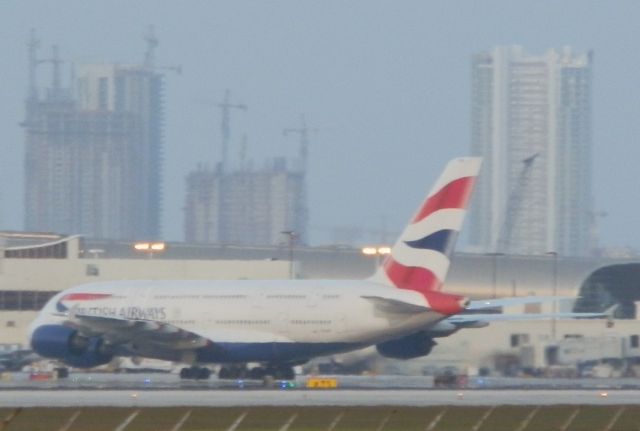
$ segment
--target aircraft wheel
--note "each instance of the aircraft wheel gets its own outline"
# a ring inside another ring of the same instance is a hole
[[[190,368],[185,368],[182,368],[180,372],[180,378],[183,379],[191,379],[193,378],[192,369]]]
[[[69,369],[65,367],[55,368],[56,373],[56,377],[59,379],[63,379],[68,378],[69,374]]]
[[[196,378],[202,380],[207,380],[209,379],[211,374],[211,370],[206,367],[202,367],[198,369],[197,370]]]
[[[247,377],[248,375],[248,371],[246,365],[237,365],[233,367],[232,368],[232,378],[237,379],[243,379]]]
[[[221,367],[218,373],[218,374],[219,379],[229,379],[233,378],[231,374],[231,371],[226,367]]]

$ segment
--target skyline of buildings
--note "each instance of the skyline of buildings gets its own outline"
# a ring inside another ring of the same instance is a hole
[[[472,100],[472,154],[484,156],[484,164],[470,216],[469,249],[482,252],[528,254],[555,252],[565,255],[588,255],[596,245],[591,193],[591,53],[574,55],[569,47],[552,49],[541,55],[529,55],[520,46],[508,46],[473,55]],[[133,239],[161,238],[162,178],[163,76],[154,70],[153,53],[157,41],[150,38],[145,61],[138,64],[74,64],[70,86],[63,87],[57,47],[49,59],[37,59],[37,42],[32,37],[29,60],[30,83],[25,116],[25,226],[26,230],[77,233],[96,238]],[[185,241],[248,244],[282,244],[284,231],[295,231],[301,244],[308,243],[308,215],[305,178],[307,139],[304,118],[301,139],[301,169],[290,170],[285,159],[275,159],[272,166],[262,169],[211,170],[201,167],[187,175],[184,202],[184,237]],[[43,63],[51,63],[51,86],[39,89],[34,72]],[[223,165],[229,144],[228,111],[223,116]],[[229,103],[228,92],[220,107],[247,108]]]
[[[556,253],[571,256],[586,256],[595,248],[594,219],[591,191],[591,103],[592,53],[574,54],[568,46],[560,50],[550,49],[541,55],[530,55],[520,46],[507,46],[474,55],[472,61],[472,124],[471,153],[484,156],[483,173],[479,178],[470,216],[470,249],[480,252],[530,254]]]
[[[126,239],[152,239],[161,237],[162,170],[163,86],[162,76],[154,71],[152,52],[154,46],[150,46],[145,62],[140,64],[73,64],[70,86],[64,87],[61,81],[61,61],[55,47],[52,58],[47,60],[37,58],[38,41],[32,36],[29,46],[29,68],[30,84],[24,124],[25,139],[25,229],[33,231],[48,231],[64,233],[76,233],[95,238]],[[36,81],[36,69],[44,62],[52,63],[52,86],[40,89]]]

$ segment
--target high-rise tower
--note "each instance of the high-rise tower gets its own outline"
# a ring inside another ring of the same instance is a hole
[[[40,92],[36,85],[36,67],[44,61],[36,58],[36,41],[32,39],[30,46],[30,86],[24,125],[26,134],[25,173],[26,177],[25,226],[28,230],[78,233],[97,238],[130,239],[154,239],[160,236],[162,151],[162,89],[163,85],[162,76],[155,72],[152,64],[73,64],[73,76],[69,88],[62,88],[60,77],[60,59],[54,54],[52,87]]]
[[[470,246],[477,251],[524,254],[540,254],[550,252],[576,256],[589,254],[592,246],[593,218],[591,188],[591,94],[592,54],[574,55],[569,48],[550,50],[539,56],[527,55],[521,47],[497,47],[492,51],[474,55],[472,63],[472,154],[485,157],[470,218]]]

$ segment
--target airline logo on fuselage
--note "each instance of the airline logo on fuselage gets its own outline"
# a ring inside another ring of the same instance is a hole
[[[56,307],[58,312],[65,313],[69,311],[70,306],[73,307],[74,314],[80,316],[97,317],[114,318],[132,320],[167,320],[166,307],[147,307],[129,306],[117,307],[109,305],[95,305],[93,301],[110,299],[114,296],[110,294],[78,293],[72,293],[64,296],[57,302]],[[90,301],[92,304],[85,304]]]

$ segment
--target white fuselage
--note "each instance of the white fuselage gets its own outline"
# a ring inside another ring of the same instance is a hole
[[[112,295],[106,298],[64,302],[70,313],[79,316],[111,317],[167,323],[206,338],[215,343],[253,343],[276,342],[310,343],[351,342],[373,344],[427,326],[445,317],[432,311],[407,315],[386,312],[376,307],[369,297],[385,298],[425,307],[425,300],[419,293],[381,285],[367,281],[130,281],[97,283],[78,286],[64,291],[52,298],[32,326],[48,323],[57,323],[69,318],[61,315],[55,305],[72,293],[95,293]]]

